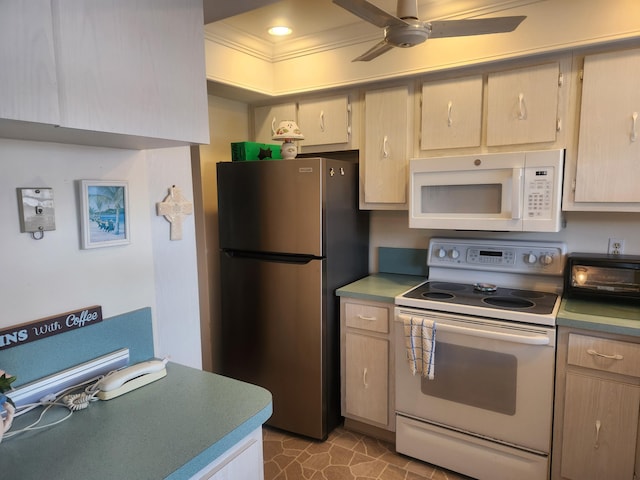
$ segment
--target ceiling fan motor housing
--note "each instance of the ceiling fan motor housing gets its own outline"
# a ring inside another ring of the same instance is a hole
[[[385,28],[385,38],[388,43],[398,47],[406,48],[414,46],[424,42],[429,36],[429,29],[423,22],[417,21],[413,21],[409,19],[405,19],[406,25],[397,26],[393,25]]]

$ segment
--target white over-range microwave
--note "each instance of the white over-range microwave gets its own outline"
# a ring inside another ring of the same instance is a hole
[[[545,232],[559,232],[562,226],[561,204],[564,160],[564,150],[546,150],[417,159],[410,159],[409,228],[467,230]]]

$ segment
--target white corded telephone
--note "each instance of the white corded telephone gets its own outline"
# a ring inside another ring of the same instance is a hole
[[[115,372],[107,376],[98,382],[96,386],[97,390],[99,390],[97,395],[99,399],[104,400],[112,399],[164,377],[167,373],[165,367],[168,360],[153,360],[139,363]]]

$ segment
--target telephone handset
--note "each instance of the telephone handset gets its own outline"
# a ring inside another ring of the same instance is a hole
[[[96,387],[99,390],[97,395],[99,399],[104,400],[112,399],[164,377],[167,373],[165,367],[168,360],[152,360],[150,361],[142,362],[120,370],[108,375],[97,383]]]

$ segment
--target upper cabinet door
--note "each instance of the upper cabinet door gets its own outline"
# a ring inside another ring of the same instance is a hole
[[[343,144],[348,143],[350,138],[350,125],[349,120],[350,106],[348,94],[324,98],[303,100],[298,103],[298,124],[305,138],[301,143],[302,146],[309,146]]]
[[[58,92],[54,54],[51,4],[50,0],[0,0],[0,118],[57,125],[60,121],[58,103]]]
[[[483,82],[482,75],[469,77],[423,83],[422,91],[420,150],[429,150],[466,147],[479,147],[481,143],[482,105],[482,98]]]
[[[261,143],[281,143],[281,141],[274,141],[272,138],[278,125],[281,121],[290,120],[297,121],[296,105],[293,101],[289,103],[254,107],[253,111],[254,117],[255,141]],[[301,131],[304,133],[301,126]]]
[[[69,128],[185,141],[193,143],[209,143],[209,136],[204,52],[202,3],[198,0],[106,0],[88,2],[84,0],[52,0],[60,101],[61,125]]]
[[[575,202],[640,202],[640,190],[636,173],[640,170],[640,49],[630,50],[586,56],[584,66],[575,191]]]
[[[364,171],[364,202],[361,201],[361,208],[384,209],[407,209],[407,191],[410,126],[409,113],[413,109],[408,85],[367,91],[365,95],[365,128],[364,132],[365,142],[364,156],[360,160]]]
[[[536,66],[488,74],[487,138],[487,146],[493,146],[548,142],[555,142],[558,128],[559,64],[555,62]]]

